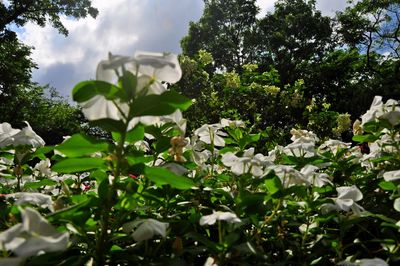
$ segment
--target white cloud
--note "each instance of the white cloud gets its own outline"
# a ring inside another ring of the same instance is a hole
[[[267,12],[272,11],[273,11],[274,7],[274,2],[275,4],[276,0],[257,0],[257,4],[260,8],[260,12],[258,16],[259,17],[263,17]]]
[[[201,15],[203,5],[202,0],[163,0],[162,4],[152,0],[92,0],[93,6],[99,9],[99,16],[95,19],[90,17],[80,20],[63,17],[62,22],[70,32],[66,38],[49,25],[42,28],[31,23],[27,24],[19,35],[21,40],[34,47],[32,57],[40,69],[33,71],[33,79],[42,84],[49,83],[61,91],[63,95],[69,95],[73,86],[80,81],[93,78],[97,62],[106,57],[109,51],[115,54],[133,55],[135,50],[163,51],[180,52],[180,39],[187,34],[189,21],[197,21]]]
[[[137,50],[180,52],[180,40],[187,34],[190,21],[199,21],[204,5],[202,0],[164,0],[160,1],[150,0],[92,0],[93,5],[99,9],[99,16],[95,19],[90,17],[80,20],[76,20],[68,18],[61,18],[69,33],[66,38],[49,25],[42,28],[29,22],[23,29],[18,31],[19,37],[23,42],[34,47],[32,57],[40,69],[33,71],[33,79],[41,84],[49,84],[55,87],[64,95],[69,95],[72,88],[78,81],[94,78],[94,73],[97,63],[106,57],[109,51],[115,54],[131,55]],[[333,15],[335,10],[344,8],[345,0],[317,0],[317,8],[322,10],[324,15]],[[261,7],[261,15],[273,10],[273,6],[276,0],[258,0],[257,4]]]

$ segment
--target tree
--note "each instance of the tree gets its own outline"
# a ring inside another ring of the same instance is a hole
[[[281,85],[291,84],[301,77],[301,72],[304,64],[317,64],[322,59],[326,52],[332,50],[332,34],[331,19],[322,15],[315,7],[315,0],[306,1],[302,0],[279,0],[275,5],[275,9],[273,13],[267,13],[266,16],[259,21],[258,44],[257,52],[261,61],[260,64],[266,69],[273,67],[277,69],[281,78]]]
[[[256,24],[256,16],[260,9],[255,5],[256,0],[233,0],[229,1],[217,0],[204,0],[205,6],[203,15],[197,23],[191,21],[188,35],[182,39],[181,44],[184,54],[193,57],[202,49],[208,51],[213,55],[215,66],[222,69],[241,71],[240,66],[243,64],[252,62],[254,59],[254,46],[251,40]]]
[[[79,19],[90,15],[95,18],[98,12],[91,4],[90,0],[73,1],[69,0],[42,0],[38,1],[28,0],[12,0],[5,3],[0,1],[0,103],[0,112],[1,122],[20,123],[25,120],[31,122],[33,128],[42,134],[48,143],[56,143],[63,136],[78,130],[80,118],[78,109],[70,106],[66,100],[60,97],[51,90],[51,96],[46,95],[49,90],[39,86],[31,81],[31,71],[37,66],[30,57],[32,47],[28,47],[20,42],[10,26],[12,24],[18,27],[25,25],[29,21],[43,26],[48,22],[66,36],[68,32],[59,18],[64,15]]]
[[[96,17],[98,13],[98,10],[92,6],[90,0],[81,0],[77,1],[69,0],[42,0],[38,1],[32,0],[11,0],[8,5],[0,1],[0,32],[4,31],[9,24],[14,23],[19,27],[25,25],[28,21],[33,22],[43,27],[48,22],[49,22],[64,35],[68,34],[67,30],[61,22],[60,17],[62,15],[70,16],[78,19],[83,18],[89,15]]]
[[[347,7],[343,12],[339,12],[338,15],[339,27],[338,32],[344,43],[353,47],[359,46],[368,55],[373,52],[390,55],[391,57],[400,58],[400,0],[380,0],[376,1],[366,0],[355,2],[351,1],[352,5]]]
[[[52,145],[57,144],[63,141],[63,136],[71,135],[82,130],[81,124],[84,120],[83,114],[77,107],[71,106],[66,99],[59,95],[54,87],[33,85],[28,88],[21,88],[16,91],[16,95],[8,100],[5,104],[0,106],[0,112],[2,115],[2,122],[8,122],[13,125],[19,127],[25,127],[24,121],[28,121],[37,134],[39,134],[45,141],[47,145]]]

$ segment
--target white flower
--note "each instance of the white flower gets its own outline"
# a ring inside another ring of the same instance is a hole
[[[86,118],[91,121],[103,119],[107,118],[115,120],[120,120],[127,116],[129,110],[129,106],[125,103],[121,103],[117,100],[113,101],[107,99],[102,95],[97,95],[84,102],[79,103],[82,108],[82,111]],[[119,110],[117,107],[118,104]]]
[[[134,62],[134,58],[132,57],[118,55],[114,55],[110,53],[109,52],[109,57],[107,60],[103,60],[98,64],[96,72],[96,79],[99,80],[105,81],[111,83],[115,83],[117,80],[117,75],[115,74],[122,75],[123,70],[126,70],[126,66],[130,64],[132,64],[133,65],[129,67],[133,69],[135,65]]]
[[[173,83],[177,82],[181,78],[182,72],[176,55],[172,54],[143,52],[137,52],[134,57],[121,56],[109,54],[109,59],[101,61],[98,65],[96,73],[96,78],[111,83],[115,83],[117,79],[117,75],[122,76],[124,71],[129,71],[138,78],[135,90],[136,96],[143,96],[153,94],[160,94],[166,91],[166,86],[160,83],[163,81]],[[130,108],[128,104],[119,100],[110,100],[102,95],[97,95],[86,101],[80,103],[84,115],[91,121],[103,119],[123,120],[124,122],[129,122],[128,130],[132,128],[139,123],[147,125],[158,123],[160,122],[160,118],[156,116],[148,116],[136,117],[128,121],[126,121]]]
[[[34,169],[39,171],[40,174],[44,176],[51,177],[52,173],[51,169],[50,168],[51,164],[49,159],[47,157],[45,160],[41,160],[40,162],[35,165]]]
[[[296,185],[310,185],[310,183],[308,179],[301,173],[295,169],[291,166],[287,165],[273,165],[267,168],[273,170],[274,170],[275,174],[280,178],[282,185],[285,188]]]
[[[218,264],[217,264],[215,259],[211,257],[208,257],[205,263],[204,262],[204,266],[218,266]]]
[[[148,142],[144,140],[139,140],[134,143],[135,148],[139,150],[140,151],[141,151],[145,152],[150,151],[150,146]]]
[[[45,143],[43,139],[35,133],[31,127],[28,122],[25,121],[25,122],[27,126],[22,129],[17,133],[13,136],[14,140],[13,142],[13,146],[24,145],[28,145],[37,148],[45,145]]]
[[[328,204],[323,204],[322,208],[329,211],[332,210],[343,211],[348,212],[351,210],[354,214],[359,215],[364,209],[359,205],[355,202],[362,200],[363,196],[362,192],[355,186],[354,185],[350,187],[347,186],[341,187],[336,188],[336,189],[338,193],[338,197],[333,199],[334,200],[334,204],[326,203]]]
[[[319,139],[316,135],[316,134],[311,131],[304,130],[298,129],[294,129],[293,127],[290,132],[292,135],[291,139],[293,142],[301,138],[304,138],[308,140],[306,141],[311,141],[315,142],[319,141]]]
[[[309,139],[307,138],[302,137],[297,139],[292,143],[288,145],[283,148],[283,152],[288,155],[298,157],[303,157],[307,158],[315,156],[315,143]]]
[[[11,251],[19,257],[28,257],[36,255],[39,251],[50,252],[61,251],[66,249],[68,244],[69,234],[67,233],[60,233],[51,225],[35,210],[31,208],[28,208],[21,210],[22,223],[13,226],[0,234],[0,242],[3,249]]]
[[[29,123],[25,121],[27,126],[21,130],[17,129],[13,129],[10,124],[6,123],[0,124],[0,147],[3,147],[11,145],[15,147],[21,145],[28,145],[37,148],[45,145],[44,140],[34,132]]]
[[[234,127],[232,128],[240,127],[244,128],[245,127],[245,123],[243,121],[239,120],[231,120],[223,118],[222,118],[220,122],[221,126],[224,127]]]
[[[7,198],[12,198],[16,199],[15,203],[13,204],[19,205],[30,204],[38,206],[42,208],[46,208],[46,206],[49,210],[54,211],[53,204],[53,202],[51,196],[40,193],[32,192],[15,192],[17,193],[7,194]]]
[[[330,151],[334,154],[336,155],[339,149],[340,150],[347,149],[351,147],[351,143],[347,143],[337,140],[330,139],[321,144],[319,148],[318,147],[319,152],[323,152]]]
[[[179,130],[182,135],[185,135],[186,130],[187,120],[183,118],[182,113],[179,109],[173,113],[169,115],[162,116],[161,115],[160,120],[162,123],[166,123],[171,122],[176,124],[176,128]]]
[[[134,56],[135,60],[139,66],[139,72],[145,75],[155,78],[155,79],[165,81],[171,83],[175,83],[181,79],[182,73],[177,56],[177,55],[170,53],[157,53],[151,52],[137,51]]]
[[[379,258],[373,258],[371,259],[364,259],[356,260],[355,262],[343,261],[338,263],[338,265],[345,266],[389,266],[385,261]]]
[[[135,228],[137,228],[133,231],[132,235],[133,239],[138,242],[146,240],[151,239],[155,236],[153,235],[159,235],[165,238],[166,236],[166,231],[169,225],[168,223],[160,222],[154,219],[149,218],[151,219],[141,219],[131,222],[124,224],[123,227],[124,232],[128,233],[130,232]]]
[[[0,125],[0,147],[5,147],[10,145],[13,144],[14,138],[12,137],[20,131],[21,130],[12,128],[10,124],[6,122],[5,122],[1,124]]]
[[[283,153],[283,148],[284,150],[283,146],[278,145],[274,147],[274,149],[268,152],[268,156],[267,159],[272,162],[274,162],[277,158],[277,157]]]
[[[194,131],[194,134],[198,136],[200,140],[207,144],[211,144],[212,143],[216,146],[223,147],[225,146],[225,142],[223,138],[222,137],[227,135],[226,133],[221,131],[222,126],[219,124],[205,124],[199,128]]]
[[[306,178],[309,183],[317,187],[322,187],[327,184],[332,184],[332,183],[328,175],[324,173],[319,173],[316,171],[320,169],[316,166],[312,165],[305,165],[300,171],[301,174]]]
[[[283,153],[284,153],[291,156],[299,157],[303,157],[307,158],[315,156],[315,142],[320,140],[319,139],[312,131],[292,129],[290,132],[292,135],[291,139],[293,142],[283,148]]]
[[[228,152],[222,155],[222,163],[227,166],[230,167],[232,172],[237,175],[241,175],[250,172],[253,176],[258,177],[262,176],[264,173],[263,168],[267,165],[273,164],[267,160],[266,157],[261,154],[254,155],[254,148],[249,149],[245,150],[242,157],[237,157],[233,152]]]
[[[368,122],[372,121],[376,121],[378,119],[383,119],[388,120],[390,124],[394,126],[400,123],[400,107],[398,101],[391,99],[390,99],[385,103],[382,102],[382,97],[380,96],[375,96],[371,105],[370,109],[361,117],[362,121],[361,125],[363,125]]]
[[[383,178],[386,179],[384,180],[389,182],[391,181],[400,180],[400,170],[395,170],[397,171],[388,171],[383,174]]]
[[[213,225],[218,220],[226,221],[230,223],[238,223],[242,221],[236,216],[236,214],[230,212],[226,212],[216,211],[218,212],[213,212],[212,214],[204,216],[201,217],[199,222],[201,226],[206,225]]]
[[[373,121],[375,121],[375,119],[383,114],[383,110],[382,109],[383,105],[382,98],[381,96],[375,96],[369,110],[361,117],[362,120],[361,125],[363,125],[368,122]]]

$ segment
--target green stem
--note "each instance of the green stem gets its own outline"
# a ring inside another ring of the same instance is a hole
[[[110,214],[112,210],[112,206],[114,205],[114,200],[117,188],[117,186],[121,173],[122,161],[124,153],[124,146],[126,135],[127,124],[125,130],[121,133],[121,137],[118,144],[116,148],[116,163],[114,171],[114,178],[111,185],[110,190],[108,194],[107,200],[102,207],[100,218],[100,224],[101,228],[99,234],[96,244],[96,265],[106,265],[106,259],[105,255],[109,244],[109,239],[113,232],[109,232],[110,228]]]
[[[222,228],[221,222],[222,221],[218,220],[218,226],[219,240],[219,244],[222,244],[223,243],[223,239]]]

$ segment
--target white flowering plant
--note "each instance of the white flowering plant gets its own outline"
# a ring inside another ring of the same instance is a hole
[[[264,154],[256,149],[268,134],[254,134],[240,121],[222,119],[217,123],[203,125],[191,133],[186,131],[186,121],[181,114],[193,101],[172,90],[169,85],[178,82],[182,74],[176,54],[138,52],[133,56],[109,55],[108,59],[100,62],[97,68],[97,79],[78,83],[73,90],[73,99],[79,104],[89,122],[110,133],[110,138],[97,139],[79,132],[55,146],[46,146],[29,125],[24,130],[15,129],[6,123],[0,125],[0,265],[246,265],[250,263],[258,265],[365,265],[377,262],[381,265],[393,265],[400,262],[400,154],[398,102],[391,99],[384,104],[378,97],[357,127],[352,143],[331,139],[322,139],[308,130],[292,129],[292,142],[284,146],[277,145]]]

